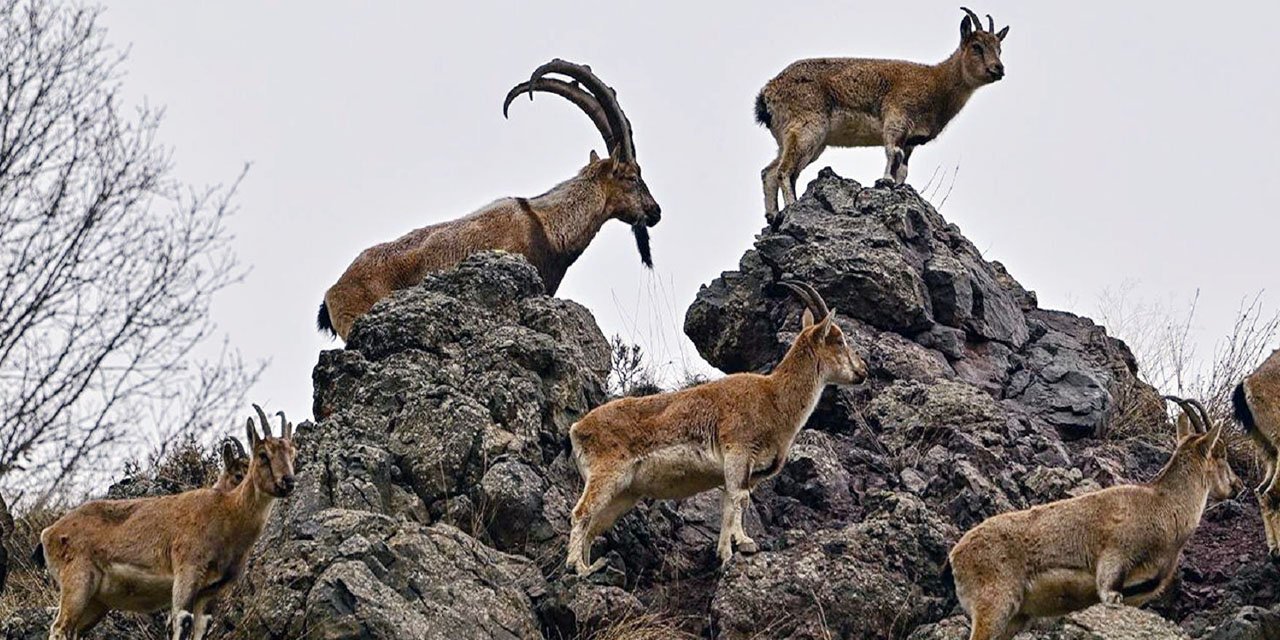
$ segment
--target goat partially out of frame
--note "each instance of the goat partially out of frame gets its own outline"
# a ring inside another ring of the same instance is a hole
[[[362,252],[326,294],[317,318],[318,327],[346,340],[356,319],[393,291],[417,284],[426,274],[451,267],[472,254],[495,249],[521,254],[537,269],[550,296],[555,293],[566,272],[587,247],[605,222],[614,218],[631,225],[643,263],[652,267],[647,229],[659,223],[661,212],[643,179],[636,158],[630,123],[617,101],[615,93],[585,66],[556,59],[535,69],[530,80],[513,87],[503,104],[504,117],[511,102],[519,95],[545,92],[562,96],[584,111],[602,134],[609,156],[602,159],[592,150],[588,163],[576,176],[535,197],[502,198],[462,218],[417,229],[392,242],[377,245]],[[545,76],[554,73],[569,77],[573,83]]]
[[[573,511],[567,563],[581,575],[599,569],[604,559],[589,565],[591,541],[642,498],[680,499],[717,487],[723,488],[723,515],[717,553],[722,563],[730,561],[734,541],[744,553],[757,548],[742,528],[742,513],[749,500],[749,492],[760,482],[779,473],[798,432],[807,421],[827,384],[858,384],[868,376],[865,364],[850,348],[843,333],[820,295],[810,285],[782,282],[806,303],[801,329],[787,353],[770,374],[738,373],[684,390],[643,397],[619,398],[595,409],[569,428],[572,450],[586,487]]]
[[[972,622],[970,640],[1010,639],[1034,618],[1063,615],[1099,603],[1140,605],[1158,596],[1174,578],[1182,549],[1198,526],[1209,497],[1219,501],[1236,495],[1244,488],[1229,466],[1221,423],[1210,429],[1208,416],[1199,402],[1169,397],[1184,409],[1177,423],[1176,450],[1160,473],[1147,484],[1118,486],[1020,511],[992,516],[966,533],[951,551],[949,559],[958,599]]]
[[[293,463],[296,452],[292,438],[293,427],[280,412],[282,435],[273,438],[265,413],[256,405],[264,437],[259,437],[251,419],[246,428],[251,451],[246,478],[231,490],[204,488],[167,496],[122,500],[95,500],[70,511],[40,534],[43,558],[60,589],[59,611],[50,631],[50,640],[74,640],[98,623],[110,609],[149,612],[171,607],[172,640],[200,640],[209,627],[211,603],[243,572],[250,550],[261,533],[275,499],[290,495],[294,487]]]
[[[1259,502],[1269,554],[1273,560],[1280,561],[1280,349],[1270,355],[1262,364],[1236,387],[1233,398],[1235,416],[1257,448],[1263,462],[1263,478],[1254,490]]]
[[[1001,44],[1010,27],[996,31],[994,20],[987,15],[989,28],[985,30],[975,13],[962,7],[967,14],[961,21],[961,44],[949,58],[933,66],[898,60],[850,58],[821,58],[796,61],[767,83],[757,96],[755,107],[757,121],[768,128],[778,144],[778,156],[762,170],[766,217],[776,226],[777,195],[780,188],[785,207],[796,201],[795,184],[802,170],[817,159],[827,146],[844,147],[884,146],[887,161],[883,180],[898,184],[905,182],[913,149],[934,139],[958,113],[976,89],[1004,78],[1005,68],[1001,60]]]

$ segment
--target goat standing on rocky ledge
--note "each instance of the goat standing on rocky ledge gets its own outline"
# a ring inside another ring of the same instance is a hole
[[[791,64],[763,87],[755,102],[756,121],[768,128],[780,147],[776,158],[762,171],[766,216],[773,225],[778,210],[777,195],[780,187],[785,207],[796,201],[795,184],[802,170],[817,159],[826,146],[848,147],[883,146],[887,157],[884,180],[900,185],[906,180],[909,160],[915,147],[933,140],[966,103],[976,89],[1004,78],[1005,68],[1000,58],[1001,44],[1010,27],[996,31],[994,20],[988,15],[989,28],[985,31],[977,15],[962,7],[967,14],[961,21],[961,44],[951,56],[939,64],[928,65],[898,60],[847,58],[804,59]]]
[[[518,95],[545,92],[562,96],[583,110],[601,132],[610,155],[602,160],[592,151],[587,165],[574,177],[533,198],[504,198],[462,218],[417,229],[392,242],[377,245],[362,252],[326,294],[317,318],[318,327],[346,340],[357,317],[393,291],[419,283],[427,273],[443,270],[478,252],[497,249],[521,254],[537,269],[549,295],[554,295],[566,272],[608,220],[618,219],[632,226],[643,264],[652,267],[647,229],[659,223],[660,208],[643,180],[636,159],[630,123],[617,102],[615,92],[592,73],[589,67],[556,59],[535,69],[530,80],[515,86],[508,94],[503,106],[504,117],[510,104]],[[551,72],[569,77],[573,82],[544,77]]]
[[[722,563],[730,561],[734,541],[742,551],[755,551],[755,544],[743,531],[742,513],[749,501],[749,492],[760,482],[779,473],[798,432],[807,421],[827,384],[860,384],[867,376],[866,364],[852,351],[821,296],[810,285],[782,282],[806,303],[801,330],[790,349],[770,374],[738,373],[684,390],[643,397],[620,398],[594,409],[569,429],[573,455],[586,485],[573,512],[567,562],[580,575],[591,573],[604,563],[588,564],[592,540],[642,498],[682,499],[719,486],[723,491],[723,514],[717,553]]]
[[[1221,423],[1209,430],[1209,418],[1201,403],[1169,397],[1185,410],[1177,422],[1176,450],[1159,474],[1148,484],[1116,486],[1020,511],[995,515],[967,532],[948,556],[959,601],[972,622],[970,640],[1010,639],[1034,618],[1060,616],[1099,603],[1140,605],[1158,596],[1176,576],[1181,551],[1198,526],[1209,498],[1222,501],[1239,493],[1243,487],[1229,465]]]
[[[243,572],[251,549],[261,533],[275,499],[288,496],[294,488],[292,426],[280,412],[282,435],[273,438],[264,412],[255,404],[265,437],[258,436],[251,419],[246,427],[251,453],[245,480],[227,491],[236,470],[226,469],[218,488],[202,488],[174,495],[136,499],[91,501],[71,511],[41,533],[37,559],[48,565],[60,589],[59,611],[50,631],[49,640],[74,640],[98,623],[110,609],[149,612],[171,607],[172,640],[199,640],[207,632],[211,617],[206,612],[214,600]]]

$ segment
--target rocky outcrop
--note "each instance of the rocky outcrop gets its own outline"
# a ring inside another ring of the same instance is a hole
[[[738,266],[702,288],[686,316],[686,331],[706,360],[726,371],[767,371],[780,359],[799,327],[797,303],[775,284],[786,277],[811,282],[838,313],[836,320],[871,368],[866,385],[827,390],[779,476],[755,489],[744,524],[761,549],[721,569],[713,553],[720,520],[720,496],[713,491],[682,501],[643,501],[605,533],[593,551],[607,566],[586,579],[564,574],[563,563],[570,510],[582,485],[568,452],[568,426],[605,400],[610,350],[589,312],[573,302],[546,297],[536,272],[518,256],[481,254],[382,301],[357,322],[346,348],[323,352],[313,372],[315,421],[298,425],[297,492],[278,504],[244,578],[219,607],[212,638],[589,638],[619,622],[637,637],[802,638],[965,638],[968,630],[944,571],[947,551],[964,530],[988,516],[1152,475],[1170,454],[1169,439],[1115,437],[1135,424],[1166,428],[1158,395],[1138,379],[1129,349],[1086,318],[1038,308],[1035,295],[980,252],[909,187],[866,188],[824,170],[776,230],[765,229]],[[1026,638],[1093,640],[1195,637],[1269,639],[1280,600],[1280,570],[1266,562],[1255,508],[1248,500],[1215,506],[1187,550],[1175,592],[1144,610],[1099,607],[1030,629]],[[0,627],[10,638],[40,637],[49,612],[26,610]],[[137,479],[117,485],[112,495],[143,495],[180,489],[168,473],[165,480]],[[137,637],[112,623],[98,637]],[[163,636],[161,618],[151,618],[146,633]]]

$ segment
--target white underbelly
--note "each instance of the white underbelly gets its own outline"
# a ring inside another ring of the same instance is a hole
[[[127,564],[115,563],[106,567],[96,599],[113,608],[124,610],[148,612],[158,610],[170,606],[172,598],[173,578],[171,574],[154,572],[145,568]]]
[[[883,146],[883,125],[880,119],[869,114],[842,112],[838,112],[832,115],[831,126],[827,141],[827,145],[840,147]]]
[[[643,496],[662,499],[683,499],[723,485],[723,465],[720,459],[705,448],[692,445],[677,445],[658,450],[642,458],[635,463],[631,485],[633,491]]]

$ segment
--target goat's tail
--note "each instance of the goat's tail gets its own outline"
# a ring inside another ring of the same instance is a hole
[[[316,320],[317,329],[322,332],[326,333],[335,338],[338,336],[332,324],[326,301],[322,302],[319,308]]]
[[[35,566],[42,569],[46,567],[46,562],[43,544],[42,542],[38,542],[31,557],[31,560]]]
[[[1236,420],[1241,423],[1243,430],[1247,433],[1256,428],[1256,424],[1255,417],[1248,403],[1248,400],[1243,381],[1235,387],[1232,397],[1232,401],[1234,414]]]
[[[768,128],[772,129],[772,122],[773,118],[762,91],[757,96],[755,102],[755,118],[758,123]]]

